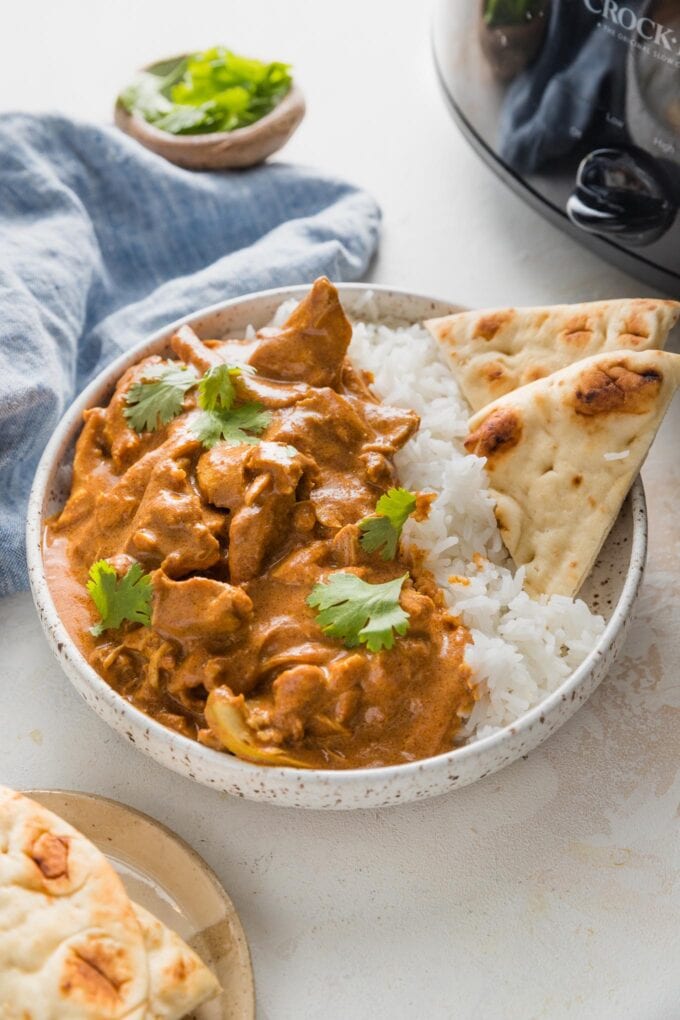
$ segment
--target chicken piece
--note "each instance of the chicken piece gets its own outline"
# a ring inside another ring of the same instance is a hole
[[[234,446],[223,443],[202,455],[197,466],[197,477],[200,490],[205,500],[213,505],[235,511],[243,505],[256,501],[257,493],[264,488],[261,476],[267,476],[266,488],[270,491],[287,495],[295,494],[303,475],[310,477],[314,475],[316,466],[313,459],[294,450],[289,446],[274,442],[263,442],[256,445],[244,444]]]
[[[272,493],[263,503],[243,507],[234,514],[229,530],[228,564],[231,578],[234,583],[241,584],[254,578],[262,572],[267,555],[273,550],[277,541],[286,540],[290,515],[294,502],[293,498]]]
[[[242,642],[233,648],[229,648],[227,654],[213,656],[207,660],[203,672],[202,684],[209,691],[219,687],[228,687],[234,695],[250,693],[256,686],[259,680],[258,665],[257,657],[251,644]]]
[[[255,372],[246,372],[241,373],[238,379],[238,391],[241,398],[261,403],[266,408],[272,410],[290,406],[309,394],[311,388],[307,382],[276,381],[264,378]],[[203,345],[222,362],[233,365],[245,365],[259,343],[258,339],[241,340],[230,338],[223,340],[206,340]]]
[[[258,402],[263,405],[266,409],[273,410],[291,406],[311,394],[311,387],[306,383],[285,383],[264,379],[257,375],[244,374],[239,377],[239,394],[245,399]]]
[[[401,607],[409,616],[409,638],[421,637],[428,638],[432,630],[432,619],[436,611],[433,599],[427,594],[416,589],[409,581],[403,587],[399,600]]]
[[[179,581],[172,580],[162,571],[156,571],[153,576],[154,594],[151,627],[164,638],[176,641],[186,650],[194,646],[204,645],[213,652],[225,647],[239,630],[246,626],[252,613],[252,602],[248,595],[239,587],[202,577],[194,577]]]
[[[88,564],[92,561],[92,552],[96,551],[95,558],[105,558],[124,548],[129,538],[130,525],[140,505],[155,469],[163,461],[191,455],[201,444],[189,430],[186,420],[178,419],[167,428],[165,442],[146,453],[124,472],[112,487],[103,489],[97,493],[93,516],[83,526],[72,549],[79,556],[83,556]]]
[[[375,450],[369,449],[362,453],[359,458],[362,463],[367,480],[373,485],[385,490],[397,484],[397,474],[393,463],[383,454]]]
[[[228,558],[231,578],[236,583],[246,582],[259,574],[268,555],[279,545],[285,542],[291,530],[297,492],[306,480],[304,496],[307,495],[311,477],[315,474],[315,465],[312,459],[278,443],[264,442],[253,447],[245,469],[246,488],[243,497],[243,504],[234,514],[229,530],[229,545]]]
[[[308,664],[300,664],[284,671],[273,681],[272,690],[274,698],[273,708],[270,713],[270,724],[276,733],[272,733],[276,743],[282,743],[287,741],[298,742],[303,738],[307,724],[311,717],[322,711],[328,699],[328,692],[325,673],[320,666]]]
[[[343,390],[350,393],[364,401],[377,404],[378,400],[371,388],[374,381],[373,373],[358,368],[347,358],[343,364],[341,377]]]
[[[52,525],[55,530],[59,530],[81,521],[93,513],[96,501],[95,490],[91,480],[96,476],[103,489],[108,489],[111,483],[111,479],[104,451],[106,411],[100,407],[84,411],[84,426],[76,444],[73,465],[71,492],[69,499],[61,514]]]
[[[237,447],[219,444],[200,458],[197,469],[199,487],[205,499],[213,505],[229,509],[233,515],[229,530],[229,546],[228,559],[231,578],[236,584],[249,580],[259,573],[266,557],[278,540],[285,540],[292,527],[292,518],[298,491],[303,488],[302,495],[306,497],[315,471],[314,460],[285,445],[273,442],[263,442],[253,446],[245,444]],[[313,508],[307,507],[308,517]]]
[[[404,446],[419,428],[420,418],[414,410],[398,408],[383,404],[379,404],[362,401],[361,408],[364,418],[376,435],[369,443],[365,444],[364,449],[375,451],[391,456]]]
[[[185,419],[179,418],[168,425],[165,441],[154,449],[150,450],[126,471],[109,491],[98,495],[96,507],[96,526],[108,546],[112,540],[116,532],[125,527],[135,514],[141,502],[152,475],[158,464],[169,458],[175,459],[190,456],[201,448],[201,442],[194,436]],[[120,549],[120,543],[111,550]]]
[[[105,414],[104,436],[110,451],[114,469],[118,473],[122,473],[148,451],[162,442],[165,435],[161,429],[156,432],[138,433],[130,426],[125,415],[127,404],[127,394],[132,386],[143,381],[145,373],[151,367],[163,364],[163,358],[153,355],[130,367],[119,380]]]
[[[293,585],[304,584],[311,588],[318,579],[322,569],[320,565],[327,556],[329,542],[325,541],[314,541],[299,548],[295,549],[276,564],[271,571],[271,577],[284,584]]]
[[[268,430],[267,437],[283,443],[290,443],[306,454],[313,456],[318,466],[317,476],[310,498],[319,522],[328,528],[337,529],[354,522],[373,512],[379,493],[370,482],[360,458],[363,447],[372,437],[351,402],[331,389],[325,388],[315,392],[292,407],[282,410]]]
[[[273,504],[265,510],[262,506],[244,507],[235,513],[230,526],[229,535],[228,563],[231,580],[238,584],[246,582],[257,576],[261,571],[266,552],[275,539],[279,515],[274,512]]]
[[[166,458],[156,464],[138,509],[131,523],[126,549],[143,563],[146,569],[161,567],[168,576],[176,578],[193,571],[206,570],[215,564],[220,556],[220,546],[205,521],[199,497],[191,486],[185,470],[173,458]]]
[[[293,312],[279,332],[262,335],[259,343],[248,362],[265,377],[283,380],[304,381],[315,387],[337,386],[340,381],[342,366],[352,334],[352,327],[341,306],[337,290],[326,277],[321,277],[315,281],[309,293]]]
[[[367,561],[367,555],[360,546],[360,532],[356,524],[347,524],[336,533],[328,544],[327,549],[330,562],[336,567],[355,566]]]
[[[380,492],[365,482],[358,474],[352,476],[340,471],[327,471],[322,474],[322,483],[316,486],[310,496],[318,521],[325,527],[332,530],[341,529],[356,522],[373,513]]]
[[[326,387],[314,392],[291,407],[283,409],[272,422],[267,432],[267,439],[294,446],[303,453],[313,458],[320,465],[331,465],[347,472],[351,470],[351,459],[360,446],[373,438],[349,400]]]
[[[210,368],[223,363],[218,353],[204,344],[190,326],[184,324],[171,339],[170,344],[173,350],[183,362],[196,368],[201,375],[207,372]]]
[[[202,496],[210,504],[227,509],[233,512],[243,504],[246,482],[246,465],[251,454],[253,447],[247,444],[237,445],[219,443],[199,458],[196,471],[197,482]]]
[[[300,452],[296,448],[275,442],[265,441],[250,447],[251,453],[247,466],[247,477],[252,473],[257,477],[265,473],[270,477],[273,490],[278,493],[295,496],[303,479],[310,483],[316,472],[316,464],[313,458]],[[249,495],[247,491],[245,502],[249,502]]]

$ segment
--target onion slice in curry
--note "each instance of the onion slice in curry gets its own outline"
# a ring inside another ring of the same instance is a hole
[[[286,753],[277,747],[265,747],[254,743],[254,731],[247,725],[244,715],[245,702],[242,694],[235,698],[226,688],[215,688],[208,697],[205,708],[205,716],[207,724],[224,747],[238,757],[253,762],[301,768],[310,768],[309,764]]]

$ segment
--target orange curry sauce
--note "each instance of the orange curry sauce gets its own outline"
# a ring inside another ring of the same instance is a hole
[[[378,497],[398,482],[392,458],[420,426],[416,413],[383,405],[370,390],[371,376],[354,368],[346,355],[352,332],[333,285],[321,278],[281,329],[263,329],[254,340],[201,341],[185,326],[170,342],[176,357],[201,375],[218,363],[249,363],[257,372],[237,378],[239,398],[261,403],[272,416],[258,443],[235,445],[222,441],[207,451],[189,428],[196,411],[195,389],[186,394],[182,412],[162,428],[137,434],[124,416],[127,392],[160,357],[145,358],[122,375],[108,407],[88,409],[76,449],[71,494],[61,514],[47,524],[44,547],[50,587],[63,622],[88,661],[124,698],[165,725],[221,751],[230,746],[217,723],[220,705],[235,710],[252,749],[241,754],[254,761],[337,769],[402,763],[446,751],[472,703],[470,672],[462,657],[470,633],[447,612],[441,593],[416,552],[400,549],[392,562],[362,549],[357,522],[374,512]],[[339,571],[354,573],[368,583],[386,582],[409,572],[399,601],[409,616],[409,629],[389,650],[371,653],[362,645],[350,649],[322,632],[306,600],[313,586]],[[127,623],[96,638],[89,632],[98,615],[85,587],[90,566],[105,557],[122,576],[135,561],[153,578],[151,626]]]

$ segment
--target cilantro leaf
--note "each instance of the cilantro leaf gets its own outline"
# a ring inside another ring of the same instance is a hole
[[[150,575],[144,574],[139,563],[134,563],[120,580],[113,566],[107,560],[99,560],[90,567],[87,589],[101,617],[100,621],[90,629],[93,636],[99,636],[105,630],[117,628],[126,620],[146,625],[150,624],[151,599],[152,593]]]
[[[409,628],[409,615],[400,607],[399,596],[407,574],[382,584],[369,584],[352,573],[339,572],[331,575],[327,583],[317,583],[306,600],[309,606],[320,610],[316,617],[316,621],[326,635],[343,640],[346,647],[354,647],[361,643],[365,643],[369,651],[375,652],[394,647],[395,634],[404,635]]]
[[[232,445],[244,443],[254,444],[260,441],[257,437],[269,424],[271,415],[260,403],[252,402],[227,410],[204,410],[198,413],[192,422],[192,431],[208,450],[221,440],[225,440]]]
[[[198,386],[198,403],[201,408],[207,411],[231,409],[237,396],[234,380],[243,374],[255,375],[255,369],[248,365],[230,365],[225,363],[210,368],[201,379]]]
[[[193,370],[179,362],[171,362],[164,365],[153,365],[145,369],[140,381],[133,384],[126,394],[126,406],[124,414],[131,427],[139,433],[146,431],[156,431],[161,425],[165,425],[181,412],[186,392],[197,384],[197,377]]]
[[[140,72],[127,88],[118,97],[120,102],[128,112],[136,112],[149,122],[157,121],[173,109],[173,105],[163,94],[159,86],[160,79],[157,75],[146,72]]]
[[[399,533],[387,517],[375,516],[361,520],[358,526],[362,533],[360,540],[361,547],[369,553],[382,549],[381,554],[382,559],[386,561],[395,558],[398,543]]]
[[[376,516],[364,518],[358,525],[362,533],[360,544],[368,552],[373,552],[382,548],[381,556],[383,560],[394,559],[403,525],[416,508],[416,495],[403,488],[393,488],[380,497],[376,505]]]

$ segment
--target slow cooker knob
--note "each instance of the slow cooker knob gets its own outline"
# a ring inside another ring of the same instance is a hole
[[[575,188],[567,201],[566,212],[572,223],[589,232],[619,238],[630,246],[645,246],[657,240],[671,226],[677,211],[656,163],[643,150],[597,149],[586,156],[579,166]]]

